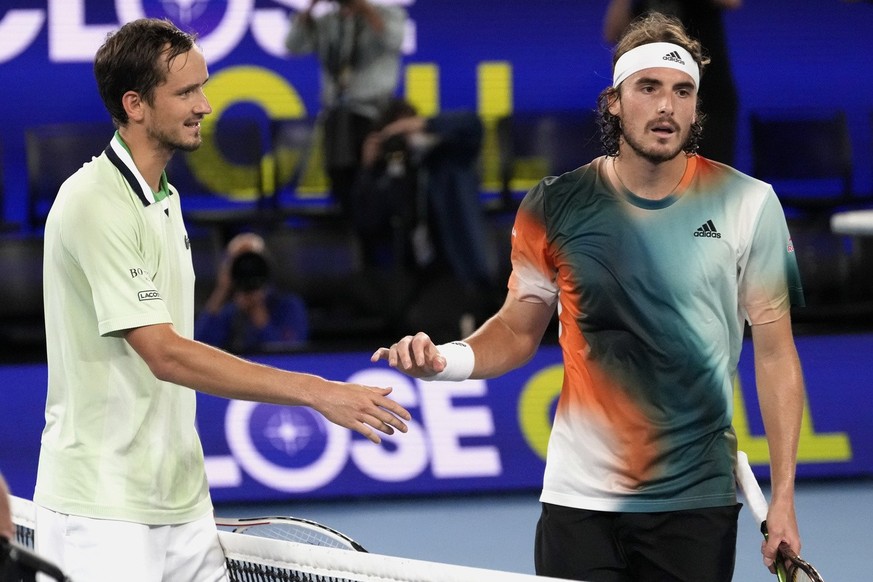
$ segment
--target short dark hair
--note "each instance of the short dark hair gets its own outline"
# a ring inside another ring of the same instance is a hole
[[[613,67],[619,58],[628,51],[639,46],[656,42],[669,42],[683,47],[690,53],[698,65],[701,77],[710,61],[699,41],[690,36],[678,18],[655,12],[649,12],[639,17],[630,23],[616,46],[612,61]],[[621,120],[610,113],[608,109],[612,100],[620,96],[620,88],[608,87],[601,92],[597,101],[598,124],[600,129],[602,146],[607,156],[618,156],[621,133]],[[683,149],[688,155],[697,152],[702,134],[705,117],[700,108],[701,103],[698,98],[696,121],[691,125],[691,133]]]
[[[197,35],[181,31],[168,19],[143,18],[125,24],[118,30],[108,35],[104,43],[97,51],[94,64],[94,73],[100,95],[115,125],[122,126],[127,125],[128,117],[122,103],[122,96],[129,91],[137,92],[146,103],[152,104],[155,88],[166,81],[170,65],[175,58],[190,51],[194,46]]]

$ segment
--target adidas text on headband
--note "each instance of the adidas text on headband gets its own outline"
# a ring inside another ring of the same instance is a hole
[[[695,87],[699,89],[700,77],[698,65],[689,52],[684,48],[676,44],[663,42],[657,42],[642,45],[634,48],[623,54],[617,61],[614,68],[613,82],[612,86],[616,87],[627,78],[637,72],[644,69],[662,67],[670,68],[686,72],[693,80]]]

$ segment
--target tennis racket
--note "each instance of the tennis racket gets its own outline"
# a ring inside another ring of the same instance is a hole
[[[368,552],[363,546],[348,536],[330,527],[314,521],[302,518],[285,516],[279,517],[227,518],[216,517],[215,522],[218,527],[228,528],[234,533],[242,534],[319,546],[351,550],[361,552]]]
[[[737,459],[736,476],[737,483],[748,505],[755,520],[760,526],[761,531],[766,540],[768,536],[766,520],[768,504],[760,488],[749,463],[747,455],[742,451],[738,451]],[[776,574],[779,582],[824,582],[823,578],[811,564],[796,554],[785,542],[780,544],[775,562]]]
[[[5,538],[0,535],[0,580],[18,581],[35,581],[37,573],[43,574],[52,580],[58,582],[72,582],[57,566],[43,558],[31,550]]]

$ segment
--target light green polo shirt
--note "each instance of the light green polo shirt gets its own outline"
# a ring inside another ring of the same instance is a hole
[[[152,524],[183,523],[206,515],[212,508],[207,485],[202,448],[195,427],[195,391],[159,380],[122,336],[126,329],[171,322],[182,336],[193,337],[194,305],[194,276],[190,246],[177,195],[162,177],[162,192],[153,193],[135,166],[118,133],[103,154],[86,164],[62,185],[47,219],[45,231],[44,292],[48,366],[46,417],[34,500],[41,505],[63,513]]]

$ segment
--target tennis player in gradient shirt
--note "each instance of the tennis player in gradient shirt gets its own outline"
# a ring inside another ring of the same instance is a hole
[[[731,582],[734,565],[738,511],[734,478],[737,444],[732,425],[732,394],[746,322],[751,326],[758,391],[770,449],[773,493],[768,520],[770,540],[762,549],[765,564],[771,566],[779,541],[801,548],[794,507],[794,475],[804,387],[790,322],[790,305],[804,303],[796,261],[782,208],[771,186],[695,153],[704,120],[696,94],[707,59],[678,21],[656,13],[633,22],[615,49],[613,83],[598,100],[606,154],[567,174],[543,179],[521,202],[512,233],[512,267],[507,298],[499,312],[465,340],[437,346],[422,332],[372,354],[413,377],[449,381],[494,377],[524,364],[533,356],[557,307],[565,374],[549,444],[535,545],[536,572],[544,575],[599,582],[646,581]]]

